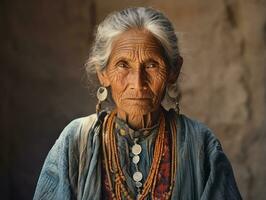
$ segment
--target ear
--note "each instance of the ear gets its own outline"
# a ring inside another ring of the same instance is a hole
[[[168,80],[168,84],[174,84],[178,78],[180,73],[181,68],[183,64],[183,58],[180,56],[179,55],[176,66],[170,69],[172,70],[169,71]]]
[[[100,82],[102,86],[107,87],[111,86],[110,85],[110,81],[107,75],[107,73],[105,69],[101,70],[97,70],[97,75]]]

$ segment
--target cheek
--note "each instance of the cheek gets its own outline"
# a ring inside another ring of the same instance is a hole
[[[124,82],[125,81],[124,76],[125,78],[125,74],[120,72],[119,70],[115,69],[111,70],[108,71],[108,76],[111,84],[111,88],[112,86],[114,87],[118,86]]]
[[[165,89],[167,78],[167,74],[166,70],[158,70],[158,71],[154,73],[150,73],[149,76],[149,81],[150,87],[153,92],[157,98],[160,98],[163,94]]]
[[[111,89],[112,90],[112,94],[113,98],[116,103],[119,103],[121,100],[122,95],[126,89],[127,82],[127,78],[126,74],[121,73],[117,73],[117,71],[112,71],[114,72],[110,72],[109,76]]]

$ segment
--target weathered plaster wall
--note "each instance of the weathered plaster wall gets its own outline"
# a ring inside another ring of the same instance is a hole
[[[88,92],[85,86],[83,70],[83,64],[87,56],[91,33],[94,22],[94,8],[91,1],[62,1],[40,0],[36,1],[30,0],[22,1],[16,0],[10,1],[4,0],[0,2],[1,52],[1,128],[1,162],[1,192],[0,199],[8,199],[21,200],[32,199],[37,180],[44,160],[49,150],[64,127],[74,118],[92,113],[94,109],[90,103]]]
[[[265,74],[266,56],[266,2],[262,0],[206,0],[202,1],[192,0],[181,1],[167,0],[141,0],[107,1],[101,0],[93,1],[55,1],[45,0],[10,1],[4,0],[0,2],[1,44],[1,72],[0,85],[2,93],[1,98],[1,120],[2,124],[1,139],[1,188],[4,188],[4,199],[31,199],[42,163],[48,151],[62,129],[71,119],[94,112],[94,101],[89,99],[83,78],[82,66],[86,58],[94,24],[101,21],[109,12],[129,6],[151,6],[162,10],[173,22],[180,37],[180,48],[185,61],[179,82],[182,90],[183,96],[181,103],[181,111],[189,116],[204,122],[214,131],[221,141],[225,151],[232,163],[239,187],[244,198],[250,200],[263,200],[266,183],[266,133],[266,101],[265,97],[266,87]]]

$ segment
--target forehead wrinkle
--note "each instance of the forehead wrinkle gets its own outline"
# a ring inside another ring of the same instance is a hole
[[[121,44],[125,43],[134,44],[142,44],[144,40],[144,43],[151,43],[154,45],[159,46],[161,45],[157,38],[150,32],[146,30],[141,30],[131,29],[117,36],[113,43],[114,44],[116,45],[120,43]]]
[[[112,49],[113,54],[117,54],[122,52],[122,54],[130,52],[154,52],[154,54],[163,55],[161,54],[162,50],[161,47],[152,43],[151,43],[147,45],[147,43],[132,44],[132,43],[127,42],[121,45],[115,46],[114,45],[113,51]]]
[[[162,60],[163,58],[163,57],[160,53],[152,51],[147,50],[143,52],[144,57],[146,57],[148,59],[158,60]]]
[[[134,62],[135,58],[135,53],[136,55],[135,51],[130,50],[126,50],[120,51],[121,50],[113,52],[112,51],[111,57],[113,60],[117,60],[122,59],[127,61],[131,61],[133,60]]]
[[[118,44],[113,47],[113,51],[133,51],[143,49],[143,50],[158,51],[159,48],[160,50],[160,47],[158,45],[154,44],[151,42],[150,43],[144,42],[139,42],[134,44],[129,42],[130,41],[126,41],[126,42]]]
[[[148,33],[149,34],[141,32],[140,32],[133,34],[129,32],[125,33],[124,33],[117,38],[116,39],[113,44],[113,47],[116,48],[121,48],[118,46],[132,46],[142,44],[151,45],[149,46],[157,47],[157,48],[162,45],[160,43],[152,34]]]
[[[161,59],[159,60],[163,59],[162,47],[160,43],[154,36],[141,33],[139,34],[125,34],[120,37],[119,37],[114,41],[112,50],[111,55],[114,59],[125,58],[128,60],[132,60],[133,62],[137,60],[141,61],[142,62],[151,58],[158,57]]]
[[[135,50],[133,50],[116,51],[112,53],[112,59],[115,61],[121,59],[132,62],[138,61],[139,62],[143,62],[147,61],[151,59],[156,61],[162,64],[164,63],[164,59],[163,55],[158,51],[158,48],[155,52],[154,49],[147,48],[149,49],[144,49],[139,46],[138,46],[133,49]]]
[[[157,43],[158,45],[158,40],[152,35],[142,34],[126,35],[126,34],[122,36],[117,38],[115,41],[116,42],[118,41],[123,43],[124,42],[130,41],[128,42],[133,43],[140,41],[143,41],[144,40],[148,42]],[[129,37],[126,37],[127,36]]]

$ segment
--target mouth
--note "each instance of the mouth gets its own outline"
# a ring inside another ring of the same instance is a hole
[[[150,98],[126,98],[126,100],[140,101],[148,101],[152,99]]]

